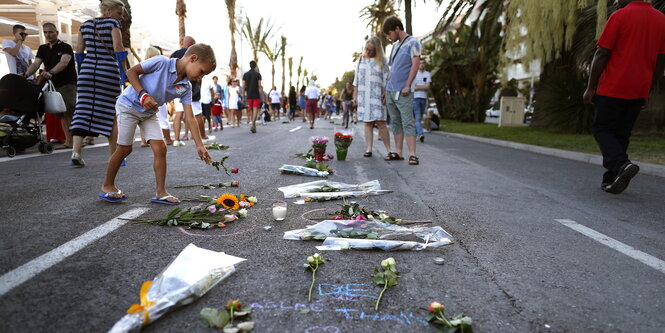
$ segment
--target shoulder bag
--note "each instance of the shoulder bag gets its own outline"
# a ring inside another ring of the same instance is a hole
[[[63,113],[67,111],[67,108],[61,94],[55,90],[51,80],[48,80],[44,87],[45,90],[43,91],[45,110],[46,113],[55,114]]]

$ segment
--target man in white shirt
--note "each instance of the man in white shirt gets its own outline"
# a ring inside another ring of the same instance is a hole
[[[31,64],[34,57],[29,47],[23,44],[27,36],[26,29],[23,25],[18,24],[13,26],[12,31],[14,36],[14,40],[4,40],[2,43],[2,48],[5,53],[7,59],[7,63],[10,73],[14,74],[23,75],[27,70]],[[27,79],[33,79],[32,75]]]
[[[316,115],[318,110],[317,103],[319,96],[319,91],[315,84],[315,80],[310,80],[309,85],[305,91],[306,103],[306,112],[310,122],[310,129],[314,129],[314,123]]]
[[[427,94],[431,81],[431,76],[429,72],[425,70],[426,64],[424,60],[421,60],[418,72],[412,84],[413,86],[412,90],[414,90],[413,111],[415,119],[416,129],[416,133],[421,143],[424,142],[424,130],[421,122],[428,103],[428,98]]]
[[[275,86],[273,86],[272,89],[269,94],[270,102],[270,111],[271,117],[273,117],[278,120],[279,118],[280,103],[281,95],[277,90]]]
[[[208,76],[204,76],[201,83],[201,97],[200,102],[201,102],[203,118],[203,129],[205,129],[205,122],[208,121],[208,126],[209,134],[212,134],[211,112],[212,104],[212,100],[215,93],[215,88],[212,82]]]

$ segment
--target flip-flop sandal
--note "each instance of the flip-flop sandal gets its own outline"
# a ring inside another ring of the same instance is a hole
[[[127,199],[127,196],[121,191],[117,191],[119,192],[111,192],[103,193],[103,192],[98,194],[98,198],[105,201],[112,203],[117,203]],[[113,197],[110,195],[122,195],[122,197]]]
[[[409,159],[409,164],[412,165],[419,165],[419,161],[418,157],[414,156],[410,156]]]
[[[151,202],[160,204],[171,205],[179,205],[180,203],[180,201],[176,202],[173,202],[167,200],[171,198],[175,198],[175,197],[171,195],[168,195],[166,196],[158,198],[156,197],[151,198]]]
[[[362,155],[365,157],[372,157],[372,152],[366,152]]]

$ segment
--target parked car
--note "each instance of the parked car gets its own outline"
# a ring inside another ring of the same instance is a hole
[[[500,115],[500,110],[491,108],[486,110],[486,117],[494,118],[498,118]]]

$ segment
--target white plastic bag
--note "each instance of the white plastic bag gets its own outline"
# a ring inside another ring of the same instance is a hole
[[[67,111],[66,106],[61,94],[55,90],[55,88],[50,80],[48,80],[44,88],[45,90],[43,91],[45,110],[46,113],[55,114],[63,113]]]

